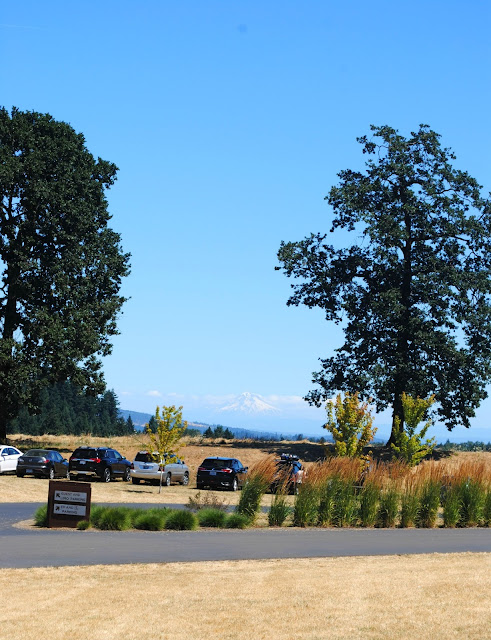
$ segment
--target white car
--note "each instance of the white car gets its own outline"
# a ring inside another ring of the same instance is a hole
[[[21,451],[14,447],[7,445],[0,445],[0,473],[9,472],[15,472],[17,467],[17,459],[24,454]]]
[[[156,454],[152,455],[147,451],[139,451],[131,465],[130,473],[133,484],[138,484],[142,481],[153,482],[160,482],[161,473],[159,464],[155,459]],[[185,485],[189,485],[189,467],[181,460],[175,457],[163,467],[162,480],[162,484],[169,486],[175,482]]]

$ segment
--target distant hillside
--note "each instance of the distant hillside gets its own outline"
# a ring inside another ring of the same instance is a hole
[[[277,431],[256,430],[244,428],[232,427],[221,425],[225,429],[229,429],[237,439],[260,439],[283,440],[294,439],[298,434],[284,433]],[[128,410],[124,410],[120,409],[120,414],[126,421],[130,414],[136,429],[140,431],[144,429],[145,424],[147,424],[152,416],[152,414]],[[197,429],[202,433],[209,428],[213,429],[219,425],[199,422],[194,422],[188,421],[188,428]],[[310,436],[305,433],[305,438],[313,438],[318,441],[319,436]],[[327,442],[331,440],[331,435],[326,433],[325,438]]]

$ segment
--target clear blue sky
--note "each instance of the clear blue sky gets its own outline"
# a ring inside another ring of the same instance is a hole
[[[325,414],[309,412],[298,399],[311,388],[311,372],[340,342],[341,334],[325,322],[321,312],[285,307],[290,282],[274,269],[280,240],[296,240],[329,227],[329,208],[323,199],[341,169],[361,167],[363,159],[355,137],[368,133],[370,124],[389,124],[405,134],[428,122],[457,153],[458,163],[490,190],[491,130],[489,125],[491,42],[489,36],[491,5],[484,1],[365,2],[220,0],[60,2],[27,0],[3,5],[0,20],[0,105],[49,113],[84,133],[90,151],[120,166],[118,183],[109,193],[112,226],[121,233],[125,250],[132,252],[132,274],[125,282],[124,293],[131,297],[118,324],[122,334],[114,340],[114,354],[105,360],[106,383],[118,393],[122,408],[153,412],[156,404],[183,403],[186,417],[199,420],[206,407],[244,391],[257,392],[298,418],[300,432],[305,417],[320,425]],[[488,438],[491,402],[485,403],[471,432],[453,433],[453,439]]]

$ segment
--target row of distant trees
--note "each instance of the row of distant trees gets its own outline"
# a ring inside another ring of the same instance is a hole
[[[54,434],[69,434],[73,435],[90,434],[97,436],[114,436],[125,435],[134,433],[134,425],[130,415],[127,420],[120,416],[117,396],[113,390],[107,390],[100,396],[88,396],[84,394],[75,386],[68,381],[42,390],[39,413],[31,416],[26,408],[22,407],[17,417],[9,423],[8,432],[13,433],[21,433],[31,435]]]

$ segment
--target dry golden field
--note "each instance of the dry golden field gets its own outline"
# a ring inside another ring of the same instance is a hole
[[[45,636],[53,640],[111,640],[119,636],[142,640],[174,640],[179,637],[195,640],[253,640],[345,640],[367,639],[427,640],[442,639],[489,640],[491,636],[491,554],[428,555],[219,562],[20,569],[0,570],[0,593],[3,599],[0,614],[0,637],[11,640]]]

